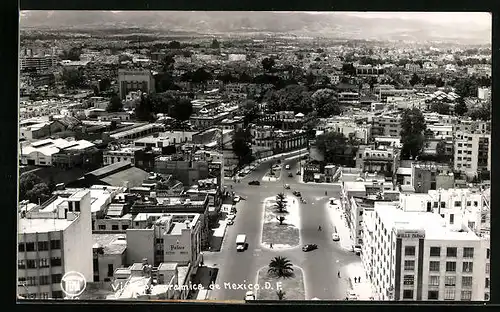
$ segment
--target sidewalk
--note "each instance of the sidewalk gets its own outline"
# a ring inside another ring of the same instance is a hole
[[[373,288],[367,276],[361,261],[349,264],[343,269],[349,279],[350,283],[355,294],[357,294],[359,300],[372,300],[374,296]],[[360,282],[356,283],[354,280],[355,277],[360,278]]]
[[[330,205],[330,202],[326,203],[328,212],[332,226],[336,226],[335,227],[340,239],[339,244],[342,248],[348,251],[352,251],[353,249],[354,243],[351,237],[350,230],[345,219],[342,215],[342,211],[340,207],[336,205]]]
[[[219,227],[212,230],[214,231],[210,240],[210,244],[212,252],[213,251],[220,251],[221,249],[227,227],[227,221],[225,220],[220,220],[219,223]]]

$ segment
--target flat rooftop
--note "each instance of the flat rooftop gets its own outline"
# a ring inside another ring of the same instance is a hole
[[[73,221],[69,221],[65,219],[39,219],[41,218],[31,219],[23,218],[18,221],[18,234],[42,233],[49,232],[60,231],[64,230],[71,225]]]
[[[411,230],[421,230],[425,231],[425,240],[449,240],[468,241],[481,240],[473,231],[468,230],[460,232],[458,228],[450,227],[446,225],[446,221],[438,214],[430,212],[422,212],[412,211],[406,212],[393,206],[375,207],[375,210],[384,224],[390,229]]]
[[[93,248],[97,248],[102,247],[105,255],[112,255],[121,254],[125,251],[127,246],[126,239],[126,235],[122,234],[92,234],[93,244],[94,242]]]

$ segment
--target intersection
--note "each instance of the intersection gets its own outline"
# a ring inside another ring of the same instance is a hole
[[[342,267],[353,262],[359,261],[359,257],[340,247],[338,243],[332,240],[333,226],[328,215],[326,203],[330,197],[340,198],[340,185],[324,185],[300,183],[299,176],[294,175],[298,169],[298,158],[282,160],[280,179],[276,181],[268,182],[261,180],[275,160],[264,162],[247,176],[241,179],[241,183],[227,183],[228,187],[232,184],[234,192],[243,198],[236,206],[237,210],[236,218],[233,225],[227,228],[222,247],[220,252],[208,252],[204,254],[204,261],[207,266],[212,266],[219,269],[215,284],[222,287],[210,291],[209,299],[226,300],[239,300],[243,299],[247,290],[243,289],[224,289],[224,283],[251,284],[256,283],[256,275],[259,269],[268,265],[271,259],[277,256],[287,257],[293,264],[302,268],[304,273],[306,300],[317,298],[327,300],[343,300],[349,287],[347,278],[337,276],[337,272],[342,271]],[[300,237],[303,244],[317,244],[319,248],[311,252],[303,252],[300,246],[285,250],[271,249],[267,246],[261,246],[261,241],[263,210],[263,203],[265,198],[272,197],[281,192],[289,197],[295,190],[301,192],[306,203],[299,203],[300,217]],[[242,252],[236,252],[236,246],[235,242],[237,234],[247,234],[248,250]],[[261,186],[252,186],[247,183],[253,180],[261,181]],[[291,189],[284,189],[283,184],[289,184]],[[288,177],[288,172],[292,172],[294,177]],[[286,165],[291,165],[289,170],[284,169]],[[318,226],[322,226],[322,231],[318,231]]]

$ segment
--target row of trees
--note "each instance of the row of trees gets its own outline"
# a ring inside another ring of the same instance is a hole
[[[47,184],[39,177],[33,173],[29,172],[21,175],[19,181],[19,200],[28,200],[32,203],[42,203],[49,199],[53,190],[55,189],[55,183],[53,179]]]

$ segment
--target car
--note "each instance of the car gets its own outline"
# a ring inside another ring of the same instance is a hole
[[[293,177],[293,173],[290,172],[288,175],[288,177]]]
[[[236,204],[237,203],[241,200],[241,197],[239,196],[234,196],[233,200]]]
[[[287,164],[285,167],[286,170],[290,170],[290,165]]]
[[[308,245],[304,245],[302,249],[305,252],[311,251],[316,249],[319,247],[315,244],[306,244]]]
[[[248,185],[252,185],[259,186],[260,184],[260,182],[255,180],[253,181],[248,182]]]
[[[229,220],[227,223],[227,225],[233,225],[234,223],[234,218],[233,220]]]
[[[296,175],[300,175],[299,176],[302,174],[300,173],[302,172],[298,171],[297,170]]]
[[[339,233],[333,233],[332,236],[333,241],[339,241],[340,239],[339,235],[337,234]]]
[[[284,188],[286,189],[290,189],[290,185],[288,184],[284,184]]]
[[[347,293],[346,300],[358,300],[358,298],[357,294],[352,291],[353,290],[348,290]]]
[[[356,245],[354,246],[353,247],[353,251],[356,255],[360,255],[361,253],[361,245]]]
[[[236,216],[235,214],[229,214],[227,217],[228,220],[230,221],[234,221],[234,220]]]
[[[255,300],[255,293],[254,295],[253,291],[247,291],[245,295],[245,299],[246,301],[249,300]]]
[[[293,191],[293,195],[298,196],[296,197],[301,197],[301,193],[298,191]]]

